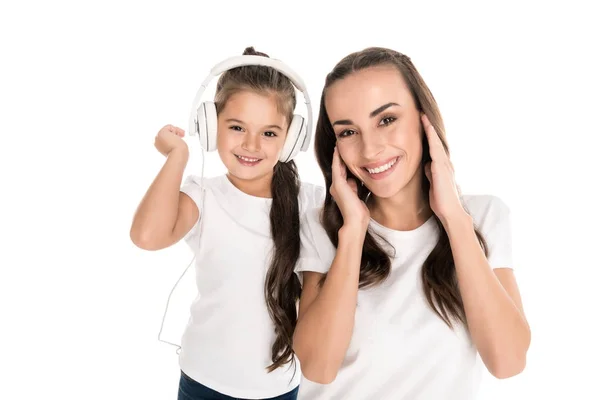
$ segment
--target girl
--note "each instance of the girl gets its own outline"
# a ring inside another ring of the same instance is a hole
[[[196,273],[199,295],[191,307],[191,317],[182,339],[180,357],[181,374],[179,392],[179,400],[248,398],[252,399],[295,399],[301,374],[292,350],[292,336],[296,321],[296,303],[299,297],[300,284],[293,270],[300,251],[299,213],[322,202],[323,190],[310,184],[300,184],[294,161],[284,163],[279,160],[296,103],[294,87],[288,77],[272,67],[252,65],[229,69],[220,76],[215,96],[217,119],[217,151],[228,171],[226,175],[204,180],[191,175],[181,187],[182,177],[188,158],[188,147],[182,139],[183,129],[168,125],[159,131],[155,143],[156,149],[166,157],[166,162],[140,204],[132,223],[131,238],[136,245],[147,250],[164,249],[184,238],[196,254]],[[250,47],[243,54],[266,56]]]
[[[338,63],[326,79],[315,136],[316,156],[330,191],[326,196],[324,207],[307,213],[302,226],[302,251],[296,270],[304,278],[294,345],[306,379],[300,389],[299,399],[397,400],[436,399],[473,399],[480,376],[478,353],[489,371],[500,379],[520,373],[524,369],[530,334],[512,268],[509,209],[499,198],[491,196],[460,196],[455,182],[441,115],[433,96],[408,57],[389,49],[369,48],[348,56]]]

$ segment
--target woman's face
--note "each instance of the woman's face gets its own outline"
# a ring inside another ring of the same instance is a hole
[[[408,186],[420,189],[420,167],[422,156],[422,133],[420,116],[410,92],[403,78],[395,66],[377,66],[355,72],[331,85],[326,92],[325,107],[337,139],[337,147],[341,157],[348,168],[376,197],[387,198],[394,196]],[[413,181],[413,177],[417,177],[413,185],[408,185]]]

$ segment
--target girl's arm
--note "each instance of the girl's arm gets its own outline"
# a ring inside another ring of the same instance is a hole
[[[171,246],[183,238],[191,229],[199,217],[199,211],[194,201],[187,195],[180,191],[183,175],[189,156],[189,151],[187,146],[181,138],[184,134],[183,130],[168,125],[157,134],[155,145],[159,151],[166,156],[166,162],[149,188],[138,207],[134,216],[130,232],[130,236],[133,243],[140,248],[148,250],[158,250]]]

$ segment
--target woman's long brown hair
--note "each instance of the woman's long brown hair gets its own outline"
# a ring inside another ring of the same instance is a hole
[[[435,99],[409,57],[398,52],[384,48],[371,47],[351,54],[342,59],[327,76],[325,86],[322,93],[320,107],[315,136],[315,151],[317,160],[324,176],[327,189],[332,186],[332,162],[336,138],[324,104],[327,90],[333,83],[357,71],[376,66],[387,65],[394,66],[405,80],[418,111],[426,115],[438,134],[445,150],[449,154],[442,117]],[[454,261],[448,236],[439,218],[434,213],[434,217],[440,232],[438,242],[423,264],[422,271],[422,278],[424,293],[430,306],[449,327],[453,326],[452,320],[456,319],[466,325],[466,317],[457,279]],[[363,246],[360,270],[359,287],[363,288],[381,283],[389,275],[391,267],[390,256],[368,231]],[[332,243],[337,247],[338,243],[337,233],[343,223],[342,214],[327,190],[321,221]],[[431,161],[427,139],[423,134],[423,155],[419,173],[422,174],[422,194],[425,200],[429,198],[430,183],[424,172],[424,166]],[[369,194],[367,186],[359,186],[358,195],[365,202]],[[487,245],[481,233],[476,229],[474,230],[487,257]],[[356,178],[348,171],[348,178]]]
[[[299,257],[300,250],[299,211],[298,199],[300,184],[297,168],[293,160],[286,163],[277,162],[271,184],[272,202],[270,213],[270,226],[274,247],[274,251],[266,277],[264,289],[265,299],[270,316],[275,326],[276,338],[272,346],[272,364],[266,368],[270,372],[290,362],[295,361],[292,346],[292,338],[297,319],[296,305],[300,295],[301,288],[298,278],[294,272],[294,267]],[[219,114],[232,94],[245,90],[275,95],[277,99],[279,111],[287,116],[288,123],[291,122],[296,102],[295,92],[292,82],[284,74],[270,67],[253,65],[234,68],[223,73],[219,79],[215,96],[215,105]],[[252,47],[247,47],[243,55],[257,55],[268,57],[266,54],[258,52]]]

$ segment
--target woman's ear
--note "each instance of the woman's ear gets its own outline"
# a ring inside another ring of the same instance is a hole
[[[422,118],[425,114],[424,113],[420,113],[419,124],[419,128],[420,134],[422,138],[425,138],[426,134]]]
[[[422,146],[422,166],[424,166],[427,162],[431,161],[431,158],[429,148],[429,143],[425,132],[424,127],[422,122],[420,122],[420,130]]]

